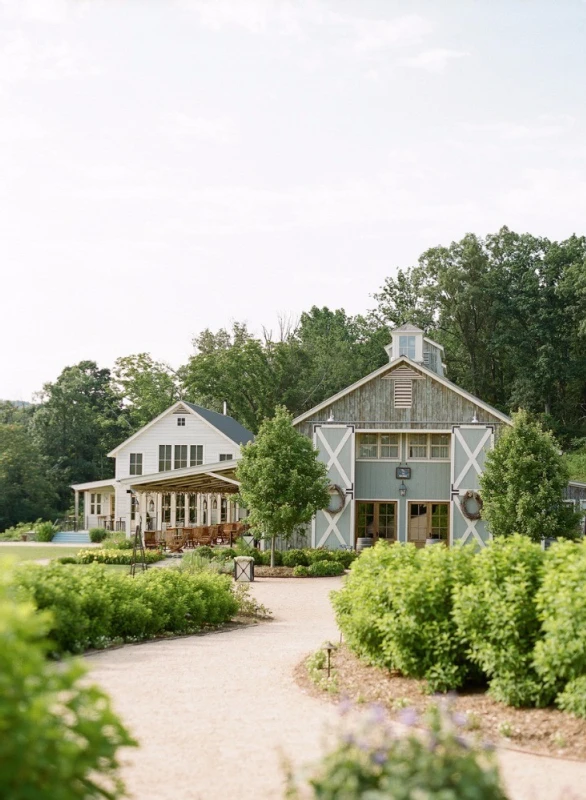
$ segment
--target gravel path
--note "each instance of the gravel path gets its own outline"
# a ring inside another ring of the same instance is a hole
[[[257,598],[274,611],[274,621],[243,629],[127,647],[88,657],[93,678],[111,694],[116,708],[142,746],[129,754],[124,776],[135,800],[279,800],[283,797],[282,757],[286,755],[295,766],[313,760],[319,751],[325,723],[337,716],[333,705],[305,695],[292,680],[292,671],[304,655],[318,648],[324,640],[338,637],[328,597],[330,591],[340,585],[340,579],[298,580],[274,578],[255,582],[252,586]],[[570,788],[572,800],[586,799],[586,764],[503,751],[500,758],[512,800],[561,800],[563,790]]]

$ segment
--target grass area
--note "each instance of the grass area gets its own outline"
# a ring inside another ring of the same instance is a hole
[[[586,482],[586,445],[583,446],[566,454],[566,459],[570,473],[570,479],[583,482]]]
[[[19,561],[46,559],[54,560],[61,557],[74,556],[84,547],[80,544],[70,547],[57,547],[50,544],[40,545],[7,546],[3,547],[0,544],[0,555],[11,557]]]

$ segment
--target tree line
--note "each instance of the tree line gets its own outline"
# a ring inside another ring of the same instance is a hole
[[[230,414],[255,433],[280,404],[296,416],[384,364],[391,329],[408,321],[421,326],[431,338],[444,345],[448,378],[506,413],[522,407],[533,414],[569,448],[586,445],[586,237],[573,236],[560,242],[504,229],[483,238],[472,233],[446,247],[434,247],[424,252],[416,265],[396,271],[373,296],[373,308],[354,317],[339,309],[313,307],[296,321],[280,320],[278,331],[253,335],[244,323],[235,322],[230,329],[204,330],[193,339],[194,353],[178,371],[144,353],[119,358],[110,371],[89,360],[65,368],[54,382],[45,384],[32,407],[0,402],[0,530],[22,520],[54,516],[67,510],[72,502],[69,484],[112,477],[114,465],[106,453],[181,397],[221,412],[225,401]]]

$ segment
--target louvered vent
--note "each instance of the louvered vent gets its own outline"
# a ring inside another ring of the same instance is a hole
[[[412,380],[394,380],[394,404],[395,408],[411,408],[412,404]]]

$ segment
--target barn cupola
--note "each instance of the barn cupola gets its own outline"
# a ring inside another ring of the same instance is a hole
[[[413,324],[407,323],[393,330],[391,343],[385,349],[391,363],[403,356],[416,363],[421,364],[442,377],[444,375],[443,354],[443,346],[426,337],[424,331]]]

